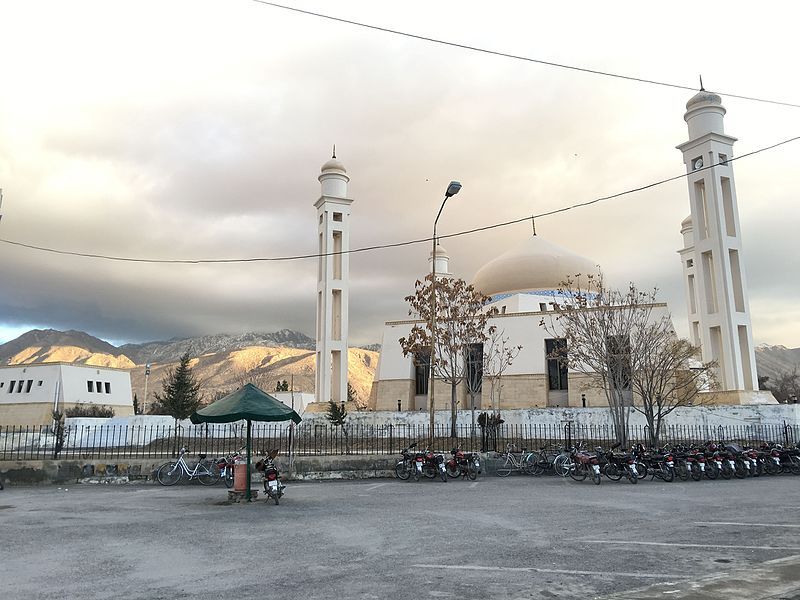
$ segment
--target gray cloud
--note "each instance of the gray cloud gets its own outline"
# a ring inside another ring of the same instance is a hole
[[[46,24],[37,48],[23,33],[39,22],[33,13],[2,14],[13,33],[0,40],[0,52],[21,57],[3,78],[8,92],[0,95],[0,184],[6,193],[0,237],[71,250],[154,258],[221,258],[306,254],[316,250],[315,201],[319,194],[318,171],[334,143],[351,176],[350,195],[354,197],[351,244],[357,247],[428,236],[448,181],[459,178],[465,189],[446,206],[438,230],[444,234],[559,208],[678,174],[683,168],[676,145],[687,139],[682,107],[690,93],[603,79],[416,42],[250,6],[220,7],[214,3],[192,3],[194,27],[178,27],[184,15],[179,5],[154,19],[148,8],[132,4],[125,20],[109,19],[99,28],[89,8],[71,8],[72,34]],[[140,265],[56,256],[0,245],[0,325],[30,324],[82,329],[110,339],[137,341],[203,333],[291,328],[314,334],[315,260],[239,265]],[[777,32],[755,44],[729,47],[722,62],[674,44],[679,15],[664,16],[666,26],[637,45],[646,16],[635,11],[600,28],[581,22],[565,31],[560,7],[503,21],[494,32],[482,25],[498,15],[459,6],[456,30],[442,27],[453,15],[412,6],[404,15],[384,14],[379,7],[345,3],[336,8],[363,18],[509,51],[672,80],[685,81],[684,64],[713,75],[718,88],[762,94],[761,70],[745,73],[758,52],[789,73],[792,50]],[[537,221],[537,233],[599,262],[615,285],[659,286],[681,329],[685,314],[679,259],[679,223],[689,213],[685,182],[679,182]],[[756,340],[798,346],[800,331],[793,305],[799,289],[795,239],[798,148],[790,146],[735,164]],[[427,267],[428,244],[351,255],[351,338],[356,344],[379,341],[382,321],[406,316],[404,298]],[[740,154],[800,131],[796,112],[726,99],[728,131],[740,138]],[[444,241],[456,273],[468,279],[487,261],[531,234],[525,224]],[[800,98],[797,82],[770,80],[769,95]],[[745,14],[708,11],[733,32],[744,28]],[[139,27],[146,31],[147,45],[138,45]]]

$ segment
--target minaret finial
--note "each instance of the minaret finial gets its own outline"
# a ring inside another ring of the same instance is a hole
[[[700,85],[700,91],[705,91],[705,89],[703,85],[702,76],[703,75],[699,75]]]
[[[335,143],[333,146],[332,159],[336,159]]]
[[[535,220],[533,216],[531,217],[531,221],[533,232],[533,236],[536,236]]]

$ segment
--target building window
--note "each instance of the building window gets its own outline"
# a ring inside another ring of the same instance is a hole
[[[37,386],[42,386],[43,382],[44,381],[40,380],[37,382]]]
[[[693,267],[693,259],[687,259],[686,264],[687,268],[689,268]]]
[[[415,395],[427,395],[430,375],[430,352],[419,352],[414,354],[415,380]]]
[[[111,386],[110,382],[105,382],[104,385],[105,392],[106,394],[110,394],[111,392]]]
[[[102,393],[102,382],[98,381],[96,381],[96,392],[98,393]]]
[[[722,165],[727,165],[728,160],[727,155],[723,154],[719,154],[719,163]]]
[[[504,304],[501,308],[501,314],[505,314],[506,312],[506,307]]]
[[[24,385],[24,380],[19,380],[17,384],[17,393],[21,393]]]
[[[92,393],[94,390],[94,382],[90,380],[88,381],[87,382],[87,389],[89,393]]]
[[[629,337],[625,335],[618,335],[607,337],[608,365],[611,384],[618,389],[623,390],[630,390],[631,386],[630,341]]]
[[[545,303],[539,303],[539,310],[543,312],[547,311],[547,304]]]
[[[33,384],[33,380],[28,380],[26,384],[25,394],[26,393],[30,393]]]
[[[342,222],[342,213],[334,212],[333,215],[333,221],[340,222]]]
[[[15,380],[11,380],[10,385],[8,389],[8,394],[13,393],[15,384],[16,382]]]
[[[549,390],[553,391],[558,390],[568,390],[567,347],[566,339],[559,338],[545,340],[546,362]]]
[[[465,357],[466,369],[466,381],[468,391],[476,393],[480,393],[482,389],[483,359],[483,344],[479,343],[475,344],[470,344],[467,349]]]

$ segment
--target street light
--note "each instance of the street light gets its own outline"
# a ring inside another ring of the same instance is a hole
[[[434,400],[435,394],[434,390],[435,384],[435,368],[436,322],[436,253],[437,241],[436,230],[439,218],[448,199],[458,193],[462,187],[460,182],[456,181],[451,181],[446,190],[444,199],[435,219],[433,229],[432,269],[431,292],[431,338],[430,359],[429,394],[429,409],[430,423],[429,442],[431,447],[433,445],[435,422]]]

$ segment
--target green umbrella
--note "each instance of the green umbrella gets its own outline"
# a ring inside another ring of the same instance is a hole
[[[245,419],[247,423],[247,441],[246,445],[247,463],[247,476],[246,499],[250,501],[251,476],[250,472],[251,458],[251,421],[285,421],[290,420],[300,424],[301,418],[296,412],[254,385],[249,383],[238,390],[193,413],[190,417],[192,423],[197,424],[205,422],[216,423],[227,423]]]

